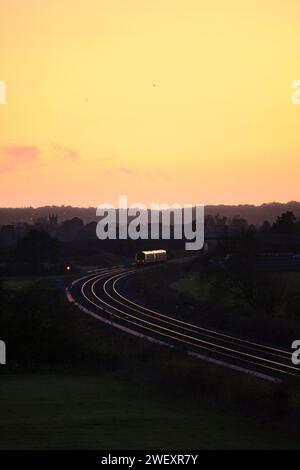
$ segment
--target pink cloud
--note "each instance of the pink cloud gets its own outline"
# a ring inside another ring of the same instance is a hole
[[[2,150],[2,152],[5,156],[9,157],[23,161],[34,160],[38,157],[39,153],[40,153],[38,148],[33,146],[13,146],[11,147],[7,147]]]
[[[0,152],[0,172],[2,173],[16,170],[17,169],[23,169],[29,166],[38,159],[40,152],[38,148],[34,146],[11,146],[2,148]]]
[[[16,145],[7,147],[0,148],[0,173],[23,170],[32,169],[43,168],[48,166],[57,165],[64,161],[72,161],[77,159],[80,157],[79,152],[71,148],[66,147],[59,144],[51,144],[51,160],[46,156],[46,158],[39,158],[45,153],[35,146],[20,146]],[[55,154],[53,156],[53,150]]]

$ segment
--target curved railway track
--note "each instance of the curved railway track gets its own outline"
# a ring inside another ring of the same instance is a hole
[[[286,349],[257,342],[231,335],[178,319],[170,315],[164,314],[135,302],[124,295],[120,286],[121,281],[137,272],[135,268],[114,267],[109,269],[104,269],[94,272],[75,281],[67,290],[68,300],[73,300],[86,312],[103,321],[130,333],[173,347],[179,347],[186,350],[190,354],[218,364],[226,365],[231,368],[272,380],[278,380],[290,376],[300,376],[300,368],[292,364],[291,357],[292,351]]]

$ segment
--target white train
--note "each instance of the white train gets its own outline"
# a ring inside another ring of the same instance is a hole
[[[137,253],[135,259],[136,259],[136,263],[137,265],[141,265],[159,262],[167,260],[167,254],[166,250],[153,250],[149,251],[142,251]]]

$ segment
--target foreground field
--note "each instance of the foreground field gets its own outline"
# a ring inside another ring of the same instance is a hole
[[[183,400],[172,399],[151,394],[144,385],[139,388],[129,382],[105,376],[25,375],[16,376],[6,375],[0,377],[0,436],[0,449],[170,449],[214,449],[219,448],[226,449],[253,448],[258,449],[297,448],[297,441],[293,442],[266,426],[256,426],[225,412],[219,413],[188,404]]]

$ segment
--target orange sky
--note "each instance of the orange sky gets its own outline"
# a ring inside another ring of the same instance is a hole
[[[105,202],[116,203],[120,194],[128,195],[129,203],[175,202],[184,203],[259,203],[273,201],[299,200],[300,150],[300,106],[291,105],[292,81],[300,78],[300,2],[295,0],[6,0],[0,0],[0,79],[5,80],[7,89],[7,104],[0,106],[0,160],[1,206],[37,206],[47,204],[97,205]]]

